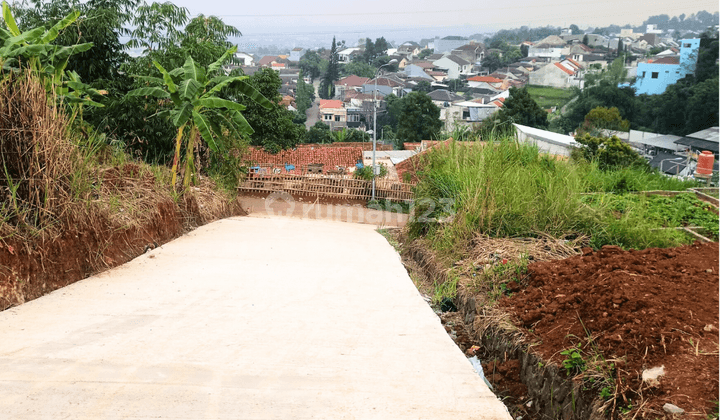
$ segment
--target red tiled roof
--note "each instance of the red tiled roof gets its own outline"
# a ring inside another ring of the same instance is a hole
[[[471,81],[481,82],[492,83],[501,83],[502,81],[503,80],[494,77],[486,76],[475,76],[470,78],[466,80]]]
[[[568,61],[574,65],[579,68],[582,68],[582,65],[576,61],[571,58],[567,58],[567,62]]]
[[[271,62],[271,67],[284,68],[286,67],[285,63],[277,63],[273,62],[272,64]]]
[[[496,106],[499,108],[501,108],[502,107],[505,100],[505,98],[501,97],[491,102],[491,104]]]
[[[269,166],[280,168],[281,173],[291,173],[300,174],[308,165],[315,164],[323,164],[323,171],[334,170],[338,167],[351,167],[363,159],[363,149],[359,147],[317,147],[320,145],[309,145],[309,147],[304,147],[293,150],[283,150],[276,154],[271,154],[259,148],[251,147],[244,159],[254,165]],[[295,169],[290,171],[284,169],[285,164],[295,165]]]
[[[368,78],[362,77],[355,75],[351,75],[339,80],[334,83],[336,85],[359,86],[361,86],[371,80]]]
[[[343,103],[341,100],[327,100],[321,99],[320,102],[319,108],[322,109],[328,109],[326,108],[337,109],[344,108]]]
[[[574,73],[566,68],[567,67],[562,66],[561,64],[556,62],[554,65],[566,73],[570,75],[573,75]]]

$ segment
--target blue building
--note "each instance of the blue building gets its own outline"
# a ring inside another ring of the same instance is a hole
[[[674,84],[679,80],[683,78],[690,73],[694,73],[697,61],[700,43],[700,39],[686,39],[681,41],[680,56],[669,56],[650,59],[646,62],[638,64],[636,81],[634,86],[637,94],[647,94],[651,95],[663,93],[669,85]]]

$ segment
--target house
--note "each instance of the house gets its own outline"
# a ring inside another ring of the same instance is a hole
[[[238,52],[234,54],[235,58],[235,61],[241,66],[253,66],[254,64],[254,60],[255,60],[253,56],[244,52]]]
[[[330,126],[330,130],[338,130],[347,127],[347,112],[342,101],[338,100],[320,100],[319,109],[319,114],[320,112],[322,122]]]
[[[451,131],[459,126],[468,125],[481,122],[497,111],[500,107],[495,103],[490,103],[486,104],[479,100],[461,101],[450,104],[448,107],[441,108],[440,120],[444,122],[446,131]]]
[[[440,108],[447,107],[450,103],[463,100],[463,97],[445,89],[439,89],[431,91],[427,94],[432,100],[434,104]]]
[[[478,88],[485,89],[496,90],[500,89],[503,83],[503,80],[495,77],[485,76],[475,76],[467,79],[468,87],[473,88]]]
[[[393,94],[400,97],[404,95],[405,84],[396,77],[390,76],[380,76],[376,79],[373,79],[364,84],[362,88],[362,93],[372,93],[375,89],[377,83],[377,91],[385,95]]]
[[[402,70],[408,65],[410,61],[404,56],[396,54],[392,55],[390,55],[387,57],[391,60],[396,60],[396,64],[398,68],[398,69]]]
[[[273,62],[277,63],[280,57],[276,56],[265,56],[256,64],[260,67],[270,67]]]
[[[299,62],[306,51],[306,49],[299,47],[293,49],[290,53],[289,57],[289,61],[294,62]]]
[[[362,48],[358,47],[350,47],[352,48],[347,48],[339,52],[338,53],[338,63],[347,63],[351,62],[354,57],[362,53]]]
[[[270,63],[270,68],[279,72],[280,72],[281,69],[286,69],[286,65],[285,63],[281,63],[274,62]]]
[[[432,77],[438,82],[442,82],[448,79],[448,75],[446,71],[434,70],[430,71],[426,71],[426,73]]]
[[[469,40],[467,38],[459,36],[447,36],[440,39],[435,40],[434,51],[436,53],[449,53],[453,50],[468,44]]]
[[[628,28],[624,29],[621,29],[620,33],[620,37],[634,39],[632,40],[636,40],[639,38],[644,35],[641,33],[635,33],[632,28]]]
[[[415,78],[424,79],[434,83],[435,79],[431,76],[421,67],[415,64],[410,63],[404,68],[404,72],[408,78]]]
[[[415,57],[419,54],[422,49],[421,45],[417,43],[412,41],[408,41],[400,45],[397,49],[397,54],[402,55],[408,58]]]
[[[433,53],[425,58],[426,61],[432,62],[438,60],[446,55],[449,55],[449,53],[441,54]]]
[[[472,42],[462,46],[451,51],[452,55],[459,57],[469,62],[474,64],[481,63],[484,58],[486,53],[484,44]]]
[[[458,79],[462,75],[469,75],[471,68],[471,63],[455,55],[451,54],[433,62],[435,66],[441,69],[445,69],[447,72],[447,77],[450,79]]]
[[[646,45],[653,47],[659,44],[660,44],[660,37],[658,34],[650,33],[646,33],[646,34],[637,39],[637,42],[641,41],[645,41]]]
[[[553,60],[559,60],[563,54],[563,50],[566,45],[566,41],[555,35],[551,35],[547,37],[531,46],[528,51],[528,57],[533,58],[543,59],[548,61]]]
[[[663,56],[659,58],[655,57],[649,59],[643,62],[638,63],[636,81],[634,85],[637,94],[647,94],[651,95],[663,93],[669,85],[674,84],[679,80],[689,74],[694,73],[697,61],[700,43],[700,39],[681,39],[680,56]]]
[[[556,87],[557,88],[583,87],[580,73],[583,68],[581,64],[571,59],[567,59],[560,62],[554,62],[550,63],[539,69],[529,74],[529,83],[532,85]]]
[[[346,91],[358,91],[362,89],[362,86],[370,80],[369,78],[361,77],[355,75],[351,75],[334,82],[335,88],[335,92],[336,96],[343,99]]]

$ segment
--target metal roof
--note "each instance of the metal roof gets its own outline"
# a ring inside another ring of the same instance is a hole
[[[578,146],[578,144],[573,137],[557,133],[535,128],[522,125],[518,124],[513,124],[517,129],[523,132],[527,135],[538,139],[565,146]]]
[[[686,137],[690,137],[714,142],[717,143],[719,142],[719,137],[720,127],[712,127],[707,129],[703,130],[687,135]]]
[[[695,149],[706,150],[710,151],[716,154],[720,152],[719,148],[719,144],[717,140],[715,141],[704,140],[695,138],[687,137],[683,137],[676,141],[677,144],[690,146]]]
[[[679,136],[669,135],[659,135],[661,136],[647,137],[640,139],[632,139],[629,141],[633,142],[674,151],[680,151],[685,149],[685,147],[678,145],[677,141],[683,138]]]

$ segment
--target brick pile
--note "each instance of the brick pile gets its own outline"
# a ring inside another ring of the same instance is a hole
[[[272,169],[278,168],[281,172],[273,171],[277,173],[303,174],[307,172],[307,167],[310,165],[323,164],[323,173],[336,170],[340,167],[354,169],[356,163],[363,160],[363,149],[359,147],[301,147],[294,150],[284,150],[276,154],[268,153],[262,149],[251,147],[246,155],[246,161],[253,165],[258,165],[262,167],[269,167],[272,174]],[[288,171],[285,168],[285,164],[295,165],[295,169]]]

